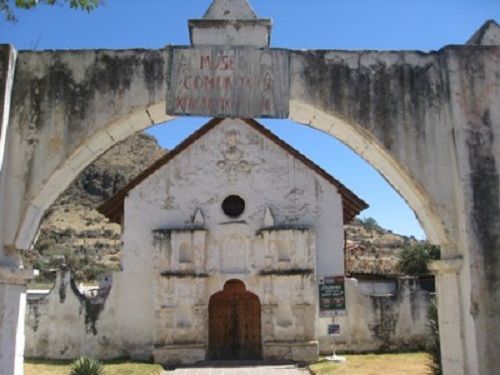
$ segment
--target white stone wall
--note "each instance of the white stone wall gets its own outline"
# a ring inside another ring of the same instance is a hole
[[[95,335],[90,321],[86,321],[86,305],[70,286],[69,274],[58,278],[54,287],[44,299],[29,299],[26,311],[26,357],[33,358],[72,359],[82,355],[92,355],[102,359],[110,359],[139,353],[138,346],[125,340],[124,333],[128,328],[121,321],[117,298],[123,294],[118,273],[114,277],[114,284],[101,312],[95,322]],[[341,325],[341,335],[335,338],[337,351],[363,352],[416,349],[425,343],[427,335],[426,319],[430,294],[422,290],[410,288],[408,282],[403,282],[397,294],[390,296],[372,296],[362,293],[355,279],[346,279],[346,303],[347,317],[335,317],[334,322]],[[316,319],[317,313],[316,303],[312,299],[316,292],[315,283],[312,276],[293,275],[289,276],[256,276],[246,279],[246,287],[258,296],[262,305],[262,334],[264,355],[268,358],[293,358],[300,360],[298,355],[305,352],[310,338],[318,335],[320,353],[328,355],[331,349],[328,337],[324,335],[333,318],[318,318],[315,332],[307,330],[305,322]],[[155,307],[155,349],[150,346],[143,348],[142,358],[154,356],[157,362],[175,361],[180,362],[196,361],[205,358],[208,335],[207,327],[208,321],[207,313],[209,296],[221,290],[230,275],[220,275],[216,277],[184,278],[161,277],[154,294],[163,293],[157,300],[166,302]]]
[[[248,290],[257,295],[261,303],[262,337],[265,358],[280,359],[294,359],[291,343],[303,343],[315,340],[316,286],[314,271],[315,261],[315,239],[310,230],[267,229],[258,235],[249,232],[246,224],[237,223],[226,226],[226,231],[229,235],[228,245],[249,243],[239,256],[234,258],[234,247],[222,248],[218,251],[212,251],[214,245],[207,231],[198,229],[188,230],[160,231],[155,233],[156,249],[154,262],[155,288],[154,302],[155,306],[154,353],[155,360],[162,363],[171,362],[190,363],[205,359],[208,346],[208,309],[210,297],[223,289],[224,283],[233,278],[242,280]],[[279,258],[276,246],[287,247],[281,252],[289,256],[285,259]],[[275,353],[275,342],[280,342],[280,353]],[[191,262],[184,254],[192,254]]]
[[[127,328],[121,324],[118,310],[120,306],[120,278],[116,274],[114,284],[105,301],[100,306],[90,302],[98,300],[85,299],[78,291],[75,285],[71,282],[69,273],[58,274],[53,290],[43,298],[29,299],[26,310],[25,327],[26,337],[25,356],[30,358],[75,359],[82,355],[87,355],[105,359],[110,359],[129,355],[128,349],[121,336],[122,331]]]
[[[328,324],[339,324],[341,333],[334,336],[337,350],[351,352],[403,351],[421,349],[427,344],[428,336],[428,310],[432,295],[428,292],[419,288],[415,280],[403,279],[399,281],[399,287],[395,294],[367,294],[366,289],[359,285],[358,280],[345,278],[346,306],[346,315],[332,318],[319,318],[317,326],[321,354],[331,354],[330,336],[326,336]]]

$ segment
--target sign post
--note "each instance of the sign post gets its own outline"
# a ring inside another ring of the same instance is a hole
[[[345,291],[344,276],[321,276],[319,283],[319,317],[340,316],[346,315]]]

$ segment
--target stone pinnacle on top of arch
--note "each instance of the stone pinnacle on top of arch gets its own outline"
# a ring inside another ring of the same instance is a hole
[[[208,9],[202,19],[229,19],[233,20],[252,19],[257,19],[257,15],[250,5],[247,0],[214,0]]]
[[[243,46],[261,48],[268,48],[270,44],[270,38],[272,26],[272,21],[268,19],[259,18],[248,2],[247,0],[214,0],[206,12],[202,19],[189,20],[189,26],[191,46]]]

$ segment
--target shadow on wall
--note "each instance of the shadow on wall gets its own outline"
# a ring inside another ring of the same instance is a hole
[[[98,355],[107,360],[125,355],[118,350],[119,346],[113,343],[117,328],[117,320],[114,311],[113,305],[117,303],[117,296],[114,292],[113,275],[104,276],[100,281],[99,288],[77,285],[70,272],[58,271],[54,287],[49,291],[27,291],[27,306],[25,320],[25,333],[26,337],[25,356],[35,358],[64,359],[72,359],[77,358],[81,355]]]

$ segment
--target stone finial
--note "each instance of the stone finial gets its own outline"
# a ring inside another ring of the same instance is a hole
[[[226,19],[237,20],[250,19],[256,19],[257,15],[246,0],[214,0],[205,14],[203,19],[212,19],[210,20],[219,19],[217,20]]]
[[[500,25],[493,20],[488,20],[490,21],[485,22],[481,28],[475,32],[473,36],[466,42],[466,45],[500,45]]]
[[[269,19],[259,19],[256,14],[246,0],[214,0],[202,19],[190,20],[189,25],[191,44],[194,46],[245,46],[261,48],[267,48],[270,44],[270,36],[273,22]]]
[[[204,217],[200,209],[196,209],[193,221],[193,224],[201,226],[203,226],[205,223]]]
[[[275,223],[275,222],[274,218],[268,206],[266,209],[264,219],[264,227],[273,227]]]

